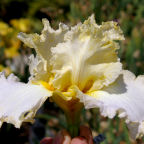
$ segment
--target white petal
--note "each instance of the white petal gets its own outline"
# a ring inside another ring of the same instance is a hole
[[[110,22],[104,23],[100,26],[96,24],[93,16],[92,16],[82,24],[80,23],[76,26],[71,28],[71,31],[68,31],[65,35],[65,42],[59,44],[55,47],[52,48],[52,52],[53,56],[51,59],[51,64],[53,67],[53,72],[55,76],[54,79],[54,86],[59,89],[63,90],[70,85],[77,85],[81,91],[93,90],[97,90],[101,88],[106,85],[106,86],[114,81],[119,75],[121,71],[121,64],[118,59],[116,50],[119,48],[119,45],[112,40],[124,40],[122,32],[115,22]],[[65,79],[69,83],[62,84]]]
[[[49,96],[51,96],[51,92],[44,88],[43,86],[39,85],[26,84],[19,82],[15,81],[18,79],[12,75],[11,75],[6,79],[3,73],[1,73],[0,76],[0,124],[1,126],[3,122],[11,123],[16,126],[15,127],[19,128],[23,122],[27,121],[28,122],[33,122],[33,118],[40,107]]]
[[[102,89],[102,90],[91,92],[86,95],[79,95],[80,100],[82,101],[87,109],[90,108],[100,107],[100,111],[103,116],[109,116],[107,117],[112,118],[118,113],[120,118],[125,118],[128,125],[131,131],[132,137],[138,137],[142,135],[144,135],[144,89],[144,76],[140,76],[136,78],[135,77],[131,72],[127,71],[123,71],[123,74],[116,80],[114,84],[113,84],[108,87]]]

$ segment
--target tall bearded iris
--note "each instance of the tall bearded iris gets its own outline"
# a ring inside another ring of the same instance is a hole
[[[44,28],[41,35],[20,33],[17,37],[21,40],[28,46],[35,49],[37,54],[36,57],[32,56],[30,58],[31,61],[29,66],[31,76],[28,83],[26,84],[19,82],[17,77],[10,75],[7,79],[2,72],[0,78],[0,120],[1,124],[4,122],[12,123],[16,127],[20,127],[22,122],[32,122],[36,112],[49,96],[65,113],[68,121],[69,129],[72,133],[77,133],[77,127],[79,123],[79,116],[83,105],[86,109],[98,107],[102,115],[111,118],[113,118],[117,113],[120,118],[125,118],[126,123],[127,123],[133,137],[138,137],[144,134],[144,89],[144,76],[135,77],[131,72],[122,70],[122,65],[117,55],[117,51],[119,48],[119,44],[114,40],[124,40],[123,34],[116,22],[105,22],[101,25],[97,25],[93,15],[84,22],[84,23],[80,23],[75,26],[70,28],[62,23],[59,24],[59,29],[55,30],[51,28],[49,22],[45,19],[43,19]]]

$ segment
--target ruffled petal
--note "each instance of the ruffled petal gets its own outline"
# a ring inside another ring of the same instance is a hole
[[[52,71],[55,75],[53,83],[55,87],[61,90],[65,90],[69,85],[77,85],[81,91],[91,91],[100,89],[104,86],[106,86],[113,82],[119,75],[121,71],[121,64],[118,59],[116,50],[120,47],[114,40],[123,40],[124,38],[121,30],[117,23],[112,21],[110,22],[102,23],[102,25],[98,25],[95,23],[95,19],[93,15],[82,24],[80,22],[77,26],[70,28],[72,29],[65,34],[65,40],[63,43],[59,43],[57,46],[52,48],[52,53],[53,57],[52,57],[50,62],[53,67]],[[64,83],[62,82],[67,81]]]
[[[51,47],[55,47],[58,43],[60,43],[64,41],[64,34],[68,31],[69,27],[64,24],[60,23],[59,25],[59,29],[57,30],[52,29],[48,20],[46,19],[44,19],[42,20],[44,27],[42,31],[42,34],[41,35],[34,33],[36,34],[26,34],[21,32],[20,34],[19,32],[18,38],[22,41],[28,46],[32,48],[36,48],[35,49],[39,55],[43,57],[44,59],[49,61],[49,59],[51,56]]]
[[[46,89],[41,85],[25,84],[17,81],[17,77],[11,75],[6,79],[3,73],[0,73],[0,126],[4,122],[10,123],[14,125],[18,128],[21,126],[22,122],[33,122],[33,118],[40,107],[45,101],[48,97],[52,95],[52,93]]]
[[[51,75],[51,70],[52,66],[50,66],[50,62],[49,61],[52,55],[51,52],[51,48],[56,46],[59,42],[60,43],[64,41],[64,36],[66,32],[67,32],[69,28],[65,24],[61,23],[59,25],[59,29],[57,30],[52,29],[48,20],[46,19],[44,19],[42,20],[44,27],[42,31],[41,35],[37,34],[38,33],[32,34],[26,34],[21,32],[20,34],[19,32],[18,38],[25,43],[28,47],[33,48],[36,50],[38,56],[34,59],[31,59],[31,65],[32,65],[38,61],[37,65],[31,67],[31,71],[35,71],[35,75],[34,75],[32,79],[34,80],[35,77],[34,76],[39,77],[39,73],[36,73],[35,69],[44,69],[44,72],[47,73],[47,77],[44,73],[43,76],[41,73],[42,78],[42,80],[44,76],[46,81],[50,80],[48,79]],[[41,67],[38,63],[40,62],[42,64]],[[34,70],[32,69],[33,67],[34,69]],[[42,67],[43,65],[43,68]],[[39,68],[40,67],[42,68]]]
[[[119,77],[114,83],[109,86],[97,91],[90,92],[86,94],[80,94],[77,96],[81,99],[79,100],[84,103],[86,109],[98,107],[99,109],[100,107],[100,111],[103,116],[109,116],[107,117],[112,118],[118,113],[119,118],[125,118],[131,133],[132,138],[136,138],[142,135],[144,135],[144,89],[144,76],[140,76],[136,78],[135,75],[128,71],[123,71],[121,75]]]
[[[50,75],[47,70],[47,62],[44,60],[38,55],[37,54],[35,58],[34,55],[31,55],[29,58],[29,70],[31,75],[29,79],[31,82],[44,81],[48,82],[49,80]]]

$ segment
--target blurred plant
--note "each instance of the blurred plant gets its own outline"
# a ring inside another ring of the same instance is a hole
[[[16,30],[24,32],[30,32],[32,28],[32,21],[29,19],[19,18],[21,19],[12,19],[10,22],[10,23]]]
[[[4,66],[0,64],[0,72],[5,71],[5,72],[7,76],[11,73],[11,69],[8,67],[4,67]]]
[[[26,73],[27,73],[25,70],[27,66],[28,60],[28,56],[33,52],[30,50],[25,48],[27,47],[22,45],[20,40],[18,38],[17,40],[17,35],[20,31],[27,32],[34,31],[38,31],[38,28],[36,27],[39,27],[35,21],[27,18],[21,18],[19,19],[14,19],[10,20],[9,24],[6,23],[2,21],[0,23],[0,56],[1,70],[5,70],[6,72],[6,74],[10,74],[10,72],[14,72],[18,74],[21,78],[24,77],[26,77]],[[10,70],[8,73],[8,69]],[[20,48],[22,47],[23,49]]]
[[[13,58],[19,55],[18,50],[20,47],[20,41],[17,39],[16,38],[17,32],[11,27],[9,27],[9,25],[3,22],[0,22],[0,32],[1,30],[0,35],[0,49],[4,49],[4,51],[3,51],[6,58]]]

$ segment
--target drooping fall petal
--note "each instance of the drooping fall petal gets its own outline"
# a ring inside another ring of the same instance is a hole
[[[3,73],[0,73],[0,124],[1,126],[3,122],[11,123],[16,126],[15,127],[19,128],[21,126],[22,122],[33,122],[33,118],[40,107],[45,101],[48,97],[52,95],[52,93],[46,89],[41,85],[27,84],[22,83],[17,81],[17,77],[13,76],[15,75],[10,75],[6,80],[6,78]]]
[[[136,79],[135,75],[128,71],[123,71],[121,75],[119,77],[114,83],[109,86],[97,91],[90,92],[86,94],[83,94],[79,95],[80,100],[84,103],[86,109],[98,107],[99,109],[100,107],[100,111],[103,116],[109,116],[107,117],[112,118],[118,113],[119,118],[125,118],[129,128],[130,128],[131,132],[133,138],[138,137],[144,134],[143,125],[144,127],[144,105],[143,107],[144,101],[144,76],[138,76]]]

